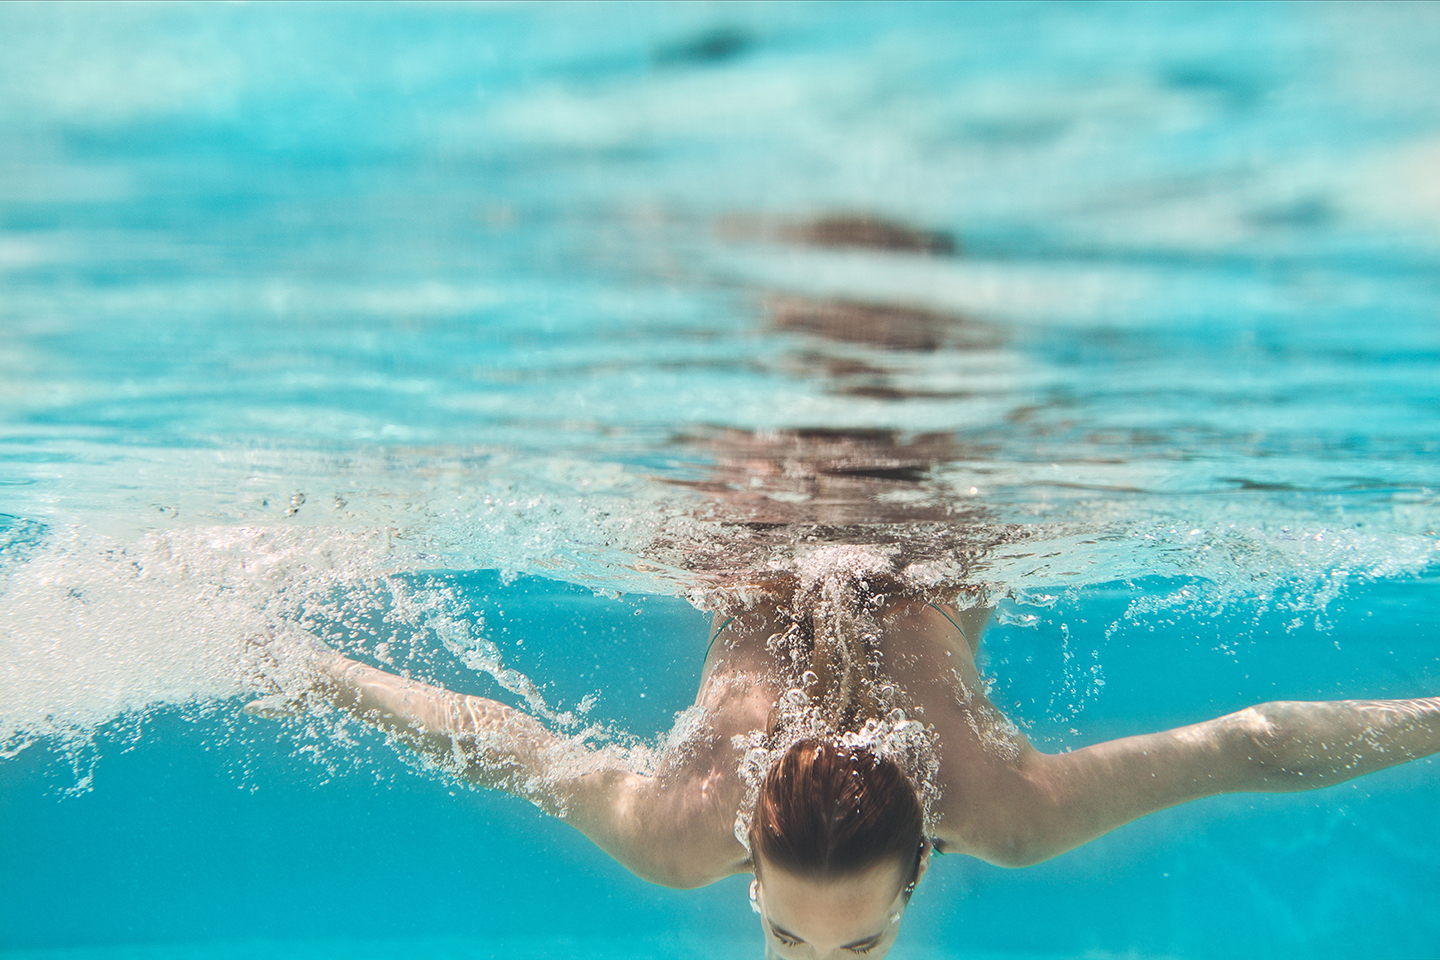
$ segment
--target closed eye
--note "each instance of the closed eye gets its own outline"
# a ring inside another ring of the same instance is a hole
[[[879,944],[882,936],[878,934],[868,939],[845,945],[841,948],[856,955],[870,954]],[[783,947],[792,947],[803,945],[805,941],[772,924],[771,931]]]
[[[799,946],[805,942],[797,937],[771,924],[771,930],[774,935],[780,942],[782,946],[790,947]]]

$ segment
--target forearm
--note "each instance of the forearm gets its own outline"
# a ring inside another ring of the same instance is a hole
[[[327,702],[388,733],[424,755],[464,777],[485,786],[507,790],[538,801],[536,788],[545,775],[545,754],[557,739],[531,716],[489,699],[470,696],[406,679],[336,655],[322,664],[322,680],[314,691]]]
[[[1234,726],[1230,749],[1244,771],[1233,790],[1292,791],[1328,786],[1440,751],[1440,697],[1408,700],[1356,700],[1317,702],[1283,701],[1258,705],[1224,719]]]

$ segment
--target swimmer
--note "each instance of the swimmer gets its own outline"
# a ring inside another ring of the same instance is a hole
[[[1012,868],[1044,861],[1157,810],[1220,793],[1300,791],[1336,784],[1440,750],[1440,698],[1380,701],[1272,702],[1178,729],[1114,740],[1064,754],[1043,754],[988,700],[974,660],[990,609],[957,607],[899,594],[894,584],[835,579],[773,591],[716,618],[696,700],[703,719],[677,735],[649,776],[622,768],[553,733],[524,711],[385,673],[321,647],[309,654],[309,689],[289,701],[289,710],[324,703],[348,712],[480,785],[524,796],[576,828],[636,875],[668,887],[695,888],[737,873],[753,873],[749,894],[772,958],[884,957],[895,940],[905,908],[936,853],[960,853]],[[271,698],[246,708],[264,714]]]

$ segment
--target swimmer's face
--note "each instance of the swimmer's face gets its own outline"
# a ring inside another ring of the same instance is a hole
[[[764,864],[753,890],[767,944],[766,957],[782,960],[827,960],[831,958],[884,957],[894,943],[908,898],[905,888],[909,864],[889,860],[852,876],[826,880],[805,879]],[[921,875],[928,864],[928,849],[921,862]]]

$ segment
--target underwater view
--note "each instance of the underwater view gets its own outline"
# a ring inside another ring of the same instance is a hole
[[[1440,958],[1440,700],[1440,652],[1440,4],[0,4],[0,8],[0,960],[447,960],[523,957],[1265,958]],[[811,869],[781,850],[784,786],[799,748],[894,773],[895,842]],[[783,884],[835,883],[898,862],[876,903],[833,900],[819,934]],[[1281,722],[1296,701],[1411,700],[1375,719]]]

